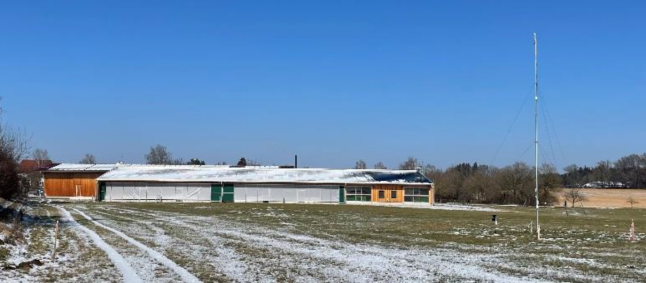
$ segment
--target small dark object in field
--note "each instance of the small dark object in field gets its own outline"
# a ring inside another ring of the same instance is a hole
[[[42,266],[44,264],[41,260],[37,259],[32,259],[34,260],[26,261],[22,262],[17,265],[5,265],[4,268],[6,270],[12,270],[19,269],[27,271],[31,269],[34,265],[38,266]]]
[[[41,260],[37,259],[35,259],[31,261],[31,264],[38,266],[42,266],[44,264]]]
[[[26,271],[30,269],[31,269],[31,263],[29,262],[20,262],[22,263],[18,264],[17,269],[25,270]]]

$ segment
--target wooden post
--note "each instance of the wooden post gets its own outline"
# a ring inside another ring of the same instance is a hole
[[[52,262],[55,258],[57,246],[57,242],[59,227],[59,222],[57,219],[55,226],[55,230],[54,245],[52,255]]]

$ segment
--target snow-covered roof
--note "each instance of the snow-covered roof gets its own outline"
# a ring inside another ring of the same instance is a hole
[[[49,173],[53,171],[58,172],[104,172],[109,171],[117,167],[117,164],[83,164],[65,163],[61,164],[53,167],[48,170]]]
[[[300,168],[296,169],[292,168],[286,169],[271,167],[231,167],[208,165],[199,166],[187,165],[153,166],[147,165],[119,165],[118,167],[99,177],[97,181],[123,181],[174,182],[217,182],[246,183],[305,183],[328,184],[389,184],[412,185],[428,185],[432,182],[416,170],[340,169]]]

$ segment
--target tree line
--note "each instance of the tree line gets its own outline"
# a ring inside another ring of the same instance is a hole
[[[614,187],[637,188],[646,188],[646,153],[640,155],[636,154],[631,154],[623,157],[613,162],[608,160],[600,161],[593,167],[584,166],[570,165],[564,168],[565,173],[561,175],[565,187],[581,187],[589,183],[596,187]]]
[[[144,155],[147,164],[160,165],[206,165],[205,161],[198,158],[191,158],[188,162],[184,162],[182,158],[178,159],[173,158],[173,154],[170,152],[166,146],[159,145],[151,146],[148,153]],[[242,157],[238,161],[235,166],[241,167],[250,166],[260,166],[259,162]],[[227,162],[220,162],[215,165],[227,165]]]
[[[493,166],[464,163],[449,167],[445,170],[440,170],[432,166],[428,166],[422,170],[428,177],[434,180],[436,188],[436,200],[440,202],[447,202],[452,201],[470,203],[503,204],[535,205],[535,167],[522,162],[517,162],[511,165],[499,168]],[[539,200],[541,205],[552,204],[557,200],[557,194],[562,187],[562,179],[554,166],[544,163],[539,169]]]
[[[461,163],[442,170],[432,165],[425,164],[414,157],[410,157],[398,165],[396,169],[405,170],[418,170],[435,182],[435,193],[436,201],[443,202],[485,203],[535,205],[534,188],[534,168],[524,163],[520,162],[501,168],[475,163]],[[561,186],[561,179],[556,169],[549,165],[544,165],[539,168],[539,195],[541,204],[546,203],[550,204],[556,201],[556,193]],[[355,169],[367,169],[366,164],[362,159],[355,163]],[[386,169],[382,162],[378,162],[373,168],[377,169]]]
[[[461,163],[442,170],[432,165],[420,163],[416,158],[411,157],[399,164],[398,169],[418,169],[435,182],[437,202],[453,202],[531,205],[535,205],[535,167],[522,162],[518,162],[501,168],[493,166],[474,163]],[[635,154],[627,155],[613,162],[609,161],[601,161],[592,167],[572,165],[565,167],[562,174],[553,165],[543,164],[538,168],[539,176],[539,200],[541,204],[553,204],[557,199],[557,195],[563,187],[580,188],[587,184],[593,187],[607,187],[646,188],[646,153],[641,155]],[[366,161],[358,160],[355,164],[355,169],[367,169]],[[373,167],[377,169],[387,169],[380,161]],[[578,196],[571,196],[571,202],[579,201]]]

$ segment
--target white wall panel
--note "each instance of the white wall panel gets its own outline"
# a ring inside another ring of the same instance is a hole
[[[169,183],[133,183],[111,182],[107,182],[106,187],[106,201],[169,201],[173,201],[178,200],[191,202],[196,201],[210,201],[211,191],[211,184]]]
[[[265,201],[272,202],[312,202],[316,203],[325,202],[338,202],[339,186],[296,185],[256,185],[234,184],[234,194],[235,202],[261,202]]]
[[[195,183],[137,183],[107,182],[106,201],[157,201],[161,199],[163,201],[173,201],[178,200],[190,202],[197,201],[210,201],[211,193],[211,184]],[[234,184],[234,202],[261,202],[266,201],[270,202],[309,203],[313,203],[338,202],[339,186],[295,185],[254,185]]]

